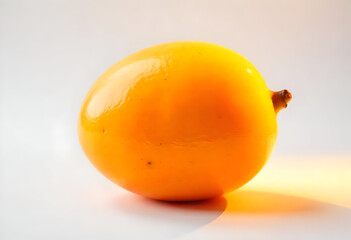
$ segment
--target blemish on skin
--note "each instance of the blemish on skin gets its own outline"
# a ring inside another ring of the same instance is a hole
[[[162,143],[159,143],[160,146],[162,146]]]
[[[102,133],[105,134],[106,132],[106,130],[104,129],[102,129]]]
[[[150,161],[146,163],[149,165],[151,165],[153,163]]]

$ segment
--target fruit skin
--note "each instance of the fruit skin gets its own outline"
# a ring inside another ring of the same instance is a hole
[[[263,166],[273,149],[277,134],[276,116],[271,98],[271,94],[260,74],[250,62],[236,52],[218,45],[201,42],[172,42],[151,47],[137,52],[118,62],[104,73],[93,85],[85,98],[80,111],[78,126],[79,140],[86,155],[95,167],[111,181],[132,192],[150,198],[171,201],[186,201],[212,198],[231,191],[243,185],[255,176]]]

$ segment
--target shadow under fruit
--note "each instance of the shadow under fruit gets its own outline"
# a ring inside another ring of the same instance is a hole
[[[269,90],[257,69],[246,59],[234,51],[214,44],[199,42],[174,42],[154,46],[135,53],[118,62],[104,73],[90,89],[82,105],[79,117],[78,130],[81,146],[92,164],[111,181],[132,192],[154,199],[172,201],[188,201],[212,198],[231,191],[245,184],[259,172],[272,152],[276,140],[277,130],[276,114],[286,106],[292,95],[286,90],[275,92]]]

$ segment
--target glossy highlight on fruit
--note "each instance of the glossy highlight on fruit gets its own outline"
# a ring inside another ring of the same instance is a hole
[[[79,140],[86,155],[93,165],[111,181],[132,192],[153,199],[172,201],[186,201],[206,199],[218,196],[238,188],[246,183],[258,173],[270,155],[275,144],[277,133],[276,113],[286,106],[292,95],[286,90],[274,93],[268,89],[261,75],[251,63],[239,54],[227,48],[210,43],[185,41],[161,44],[137,52],[118,62],[104,73],[91,88],[85,98],[80,111],[78,126]]]

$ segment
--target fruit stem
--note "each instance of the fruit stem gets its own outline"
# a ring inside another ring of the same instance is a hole
[[[287,107],[287,103],[292,99],[292,95],[291,94],[288,90],[285,89],[280,91],[274,92],[276,91],[271,91],[271,97],[273,104],[276,115],[282,109],[286,108]]]

